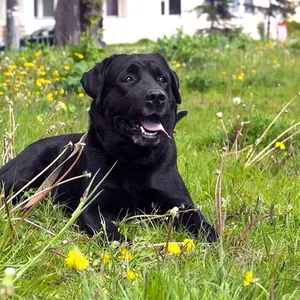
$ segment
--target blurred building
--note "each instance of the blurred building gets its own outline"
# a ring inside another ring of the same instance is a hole
[[[200,0],[103,0],[104,30],[104,42],[109,43],[133,42],[143,38],[156,39],[164,35],[170,35],[176,32],[176,29],[181,28],[185,33],[192,34],[210,25],[203,14],[200,18],[194,8],[206,1]],[[44,26],[54,25],[54,11],[57,0],[19,0],[20,20],[20,28],[21,34],[28,34]],[[258,23],[267,21],[263,14],[254,9],[251,5],[268,6],[270,0],[233,0],[230,7],[231,11],[236,17],[232,19],[231,24],[243,28],[244,32],[249,34],[255,38],[259,38],[257,27]],[[0,0],[0,43],[4,41],[5,37],[6,9],[6,0]],[[276,25],[279,19],[271,18],[271,33],[272,37],[276,38]],[[300,17],[299,11],[298,22]]]

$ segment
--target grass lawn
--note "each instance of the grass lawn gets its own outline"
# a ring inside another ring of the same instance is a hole
[[[279,45],[273,42],[255,42],[242,38],[231,41],[226,38],[190,38],[180,35],[155,43],[141,43],[133,45],[112,45],[103,50],[89,44],[63,49],[25,49],[16,54],[0,54],[0,131],[4,160],[19,152],[28,144],[41,137],[86,130],[88,122],[87,114],[90,100],[81,87],[79,81],[83,73],[104,57],[114,53],[149,52],[158,51],[165,55],[180,78],[182,101],[179,109],[187,109],[190,114],[177,125],[175,135],[178,151],[178,167],[195,202],[199,205],[210,222],[218,226],[222,234],[219,241],[210,245],[183,232],[172,232],[170,240],[174,249],[166,253],[161,245],[167,240],[168,223],[154,223],[150,220],[121,221],[121,233],[135,241],[131,246],[103,243],[90,239],[77,229],[76,223],[56,238],[69,219],[63,215],[61,208],[52,204],[51,199],[46,199],[23,221],[18,221],[18,214],[11,211],[9,223],[4,209],[0,209],[0,296],[15,299],[156,299],[300,299],[300,140],[299,136],[300,108],[300,51],[288,45]],[[64,261],[69,251],[78,249],[88,260],[89,266],[80,270],[71,267]],[[10,267],[15,269],[12,287],[10,275],[4,275],[4,270]],[[186,238],[194,240],[185,248],[177,249]],[[284,135],[278,138],[287,128],[292,128]]]

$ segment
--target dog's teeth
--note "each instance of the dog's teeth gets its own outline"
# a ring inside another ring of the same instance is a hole
[[[140,126],[140,129],[143,135],[146,136],[153,136],[157,135],[157,132],[149,132],[145,130],[143,126]]]

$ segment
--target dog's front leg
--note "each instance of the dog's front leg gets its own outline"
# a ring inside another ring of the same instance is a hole
[[[181,225],[194,235],[198,235],[199,233],[210,243],[216,241],[218,237],[218,235],[214,227],[208,223],[203,215],[200,210],[198,210],[192,207],[188,207],[185,209],[187,210],[180,213],[176,223],[174,224],[177,225]]]
[[[119,241],[125,238],[119,233],[118,228],[115,223],[114,217],[110,213],[101,212],[98,206],[94,205],[90,205],[84,210],[79,219],[79,223],[80,229],[85,231],[91,236],[97,233],[101,233],[101,236],[104,240],[105,238],[109,241],[115,241],[113,240]]]
[[[171,170],[167,177],[166,175],[164,176],[170,180],[167,181],[162,177],[157,176],[152,178],[153,181],[152,186],[152,198],[159,199],[158,204],[163,210],[167,210],[171,209],[176,206],[180,209],[184,208],[179,214],[177,218],[175,218],[174,223],[175,227],[181,226],[185,228],[194,235],[198,236],[200,234],[209,242],[217,241],[218,235],[216,231],[213,226],[209,224],[200,210],[196,209],[191,198],[187,189],[182,179],[177,170]],[[162,172],[158,174],[159,176]]]

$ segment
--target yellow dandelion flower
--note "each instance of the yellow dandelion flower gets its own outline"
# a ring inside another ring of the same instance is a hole
[[[133,256],[126,248],[122,248],[124,249],[121,249],[119,255],[116,257],[119,259],[126,260],[130,260],[134,257]]]
[[[181,66],[181,65],[178,61],[175,65],[176,68],[180,68]]]
[[[32,67],[34,65],[33,62],[24,62],[23,66],[24,64],[24,67]]]
[[[107,253],[103,253],[101,257],[101,262],[104,264],[108,263],[110,259],[110,255]]]
[[[8,69],[13,70],[17,69],[17,67],[14,63],[13,65],[8,65],[8,67],[7,65]]]
[[[70,66],[66,65],[64,67],[65,70],[70,70]]]
[[[47,100],[49,101],[53,101],[53,94],[52,93],[48,93],[46,96]]]
[[[139,276],[135,271],[131,270],[127,270],[125,276],[126,279],[135,280],[139,278]]]
[[[27,71],[22,70],[20,73],[22,75],[27,75]]]
[[[279,141],[278,140],[275,144],[276,149],[277,148],[280,148],[280,150],[284,150],[285,148],[285,147],[284,143],[283,143]]]
[[[0,96],[4,95],[4,94],[1,90],[0,92]]]
[[[38,122],[42,123],[43,121],[43,117],[41,115],[37,115],[36,118]]]
[[[41,56],[41,52],[42,53],[40,49],[39,51],[35,52],[34,56],[35,54],[35,57],[37,57]]]
[[[84,93],[80,92],[79,94],[78,92],[78,97],[81,97],[79,98],[84,97]]]
[[[3,72],[3,75],[8,77],[13,75],[10,71],[7,71]]]
[[[74,55],[80,59],[83,59],[85,57],[80,53],[74,53]]]
[[[58,70],[54,70],[52,73],[53,76],[58,77],[59,75],[59,71]]]
[[[46,72],[43,70],[39,70],[37,73],[37,74],[42,76],[46,75]]]
[[[272,40],[270,40],[268,41],[268,45],[271,49],[272,48],[274,44]]]
[[[237,79],[239,80],[243,80],[245,76],[245,75],[242,71],[239,75],[238,73]]]
[[[57,106],[58,109],[64,109],[62,110],[67,111],[67,107],[65,103],[61,101],[58,101]]]
[[[36,80],[36,85],[41,86],[44,84],[48,84],[52,82],[48,79],[40,78],[39,78],[37,79]]]
[[[39,71],[45,70],[45,66],[43,65],[39,65],[41,66],[37,66],[37,70],[41,70]]]
[[[192,251],[195,247],[195,243],[194,240],[186,238],[186,239],[183,240],[184,247],[185,251],[190,252],[188,251]]]
[[[243,280],[244,285],[249,285],[254,282],[253,273],[252,271],[247,271],[246,273],[245,271],[244,278],[244,282]]]
[[[278,63],[277,59],[273,59],[273,64],[277,64]]]
[[[168,243],[167,248],[166,246],[166,242],[164,246],[166,250],[166,251],[171,254],[177,254],[181,253],[181,249],[179,245],[176,243]]]
[[[63,88],[60,88],[58,91],[59,96],[60,95],[64,95],[65,92]]]
[[[85,269],[89,266],[89,262],[86,256],[82,254],[79,250],[74,249],[69,251],[66,258],[65,259],[65,263],[66,263],[68,267],[78,269],[76,270],[81,270]]]
[[[35,81],[36,85],[41,86],[43,82],[42,78],[40,78],[36,79],[36,83]]]

